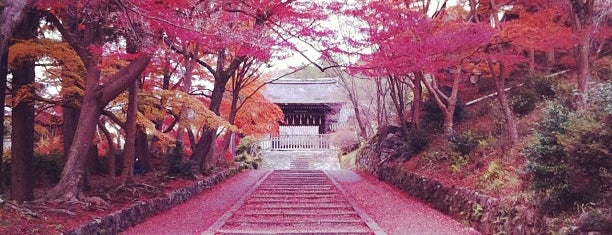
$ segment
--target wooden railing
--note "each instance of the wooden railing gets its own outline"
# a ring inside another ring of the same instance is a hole
[[[288,150],[323,150],[334,149],[334,147],[331,143],[329,134],[320,134],[316,135],[283,135],[270,137],[267,139],[260,141],[260,145],[261,149],[265,151]]]

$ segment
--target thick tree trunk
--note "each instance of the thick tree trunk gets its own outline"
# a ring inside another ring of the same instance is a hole
[[[76,128],[78,123],[78,119],[80,114],[80,110],[72,107],[68,107],[71,105],[64,105],[62,112],[63,119],[62,128],[63,139],[64,159],[66,159],[68,154],[67,153],[73,141],[75,133]]]
[[[213,151],[211,154],[211,147],[215,140],[216,134],[216,129],[212,129],[208,127],[204,127],[203,133],[201,137],[198,141],[193,152],[191,159],[202,167],[202,169],[207,170],[212,168],[216,166],[215,155]],[[211,97],[210,102],[209,110],[213,111],[215,114],[219,115],[220,111],[220,107],[225,90],[225,86],[229,80],[229,76],[223,75],[215,79],[214,85]]]
[[[22,100],[17,104],[13,104],[12,114],[11,151],[11,199],[20,202],[33,200],[34,174],[34,158],[33,154],[34,132],[34,105],[32,100]],[[23,86],[33,83],[35,75],[34,68],[34,61],[23,63],[13,70],[13,97],[18,93]],[[33,92],[33,89],[28,89],[28,92]]]
[[[143,131],[144,128],[139,127],[137,131],[136,144],[136,156],[138,157],[140,166],[144,172],[149,172],[153,170],[153,164],[149,150],[148,136],[147,135],[145,131]]]
[[[210,155],[215,155],[210,153],[212,150],[212,146],[214,142],[216,134],[216,131],[210,128],[205,127],[200,138],[197,143],[193,150],[192,159],[200,168],[199,170],[206,170],[210,169],[214,167],[216,163],[211,159]]]
[[[123,155],[123,168],[120,175],[118,183],[120,185],[124,185],[130,181],[133,174],[135,160],[136,148],[136,132],[137,126],[136,122],[137,108],[137,101],[138,103],[137,94],[139,85],[138,84],[138,80],[135,80],[129,89],[128,100],[128,104],[125,133],[125,141]]]
[[[0,131],[2,138],[0,142],[0,150],[4,150],[4,133],[5,129],[4,122],[4,112],[6,92],[7,83],[8,65],[8,53],[2,53],[0,56],[3,56],[0,60],[0,103],[1,107],[0,120]],[[0,194],[4,193],[5,180],[3,176],[4,176],[3,169],[3,160],[0,159]]]
[[[11,142],[11,199],[20,202],[33,200],[34,176],[34,131],[34,102],[27,98],[19,101],[13,99]],[[14,68],[12,72],[13,76],[13,97],[17,97],[19,93],[26,92],[31,95],[34,91],[32,86],[25,90],[21,88],[33,84],[35,79],[35,61],[25,61]],[[30,13],[15,33],[15,38],[23,40],[27,40],[36,38],[39,19],[36,13]]]
[[[225,49],[222,49],[217,52],[217,62],[215,68],[209,67],[209,71],[213,74],[214,78],[213,88],[210,100],[209,110],[218,115],[220,114],[220,106],[223,99],[223,95],[225,91],[225,87],[230,78],[235,72],[246,58],[247,57],[234,57],[229,65],[225,69],[226,57],[226,53]],[[216,128],[203,127],[203,132],[194,149],[191,160],[197,163],[203,169],[207,170],[216,166],[214,150],[216,134]]]
[[[100,57],[93,55],[88,58],[89,63],[87,66],[88,70],[81,112],[75,134],[74,140],[68,153],[68,157],[61,175],[59,183],[47,193],[47,199],[72,200],[77,200],[81,195],[84,184],[86,156],[88,152],[95,134],[97,124],[103,108],[113,99],[130,86],[137,79],[148,64],[150,60],[150,56],[144,55],[133,61],[127,66],[123,68],[113,75],[110,81],[100,87],[100,70],[99,65]]]
[[[2,1],[4,4],[4,8],[0,14],[0,56],[8,51],[8,47],[15,30],[21,23],[25,17],[28,10],[27,7],[30,1],[24,0],[12,0],[8,1]],[[1,61],[5,58],[0,57]],[[5,62],[0,61],[1,64]]]
[[[86,155],[89,151],[96,130],[96,126],[101,113],[101,108],[98,103],[96,91],[99,83],[100,76],[100,72],[97,62],[93,65],[88,67],[86,86],[80,115],[74,138],[68,153],[67,160],[63,169],[60,180],[56,186],[48,194],[49,199],[57,199],[70,201],[79,199],[84,186]],[[99,58],[91,58],[95,62],[99,61]]]

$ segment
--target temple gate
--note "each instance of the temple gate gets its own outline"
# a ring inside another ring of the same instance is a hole
[[[275,81],[267,85],[263,95],[272,102],[278,105],[283,110],[284,116],[284,120],[280,125],[279,133],[271,136],[266,140],[262,142],[262,147],[267,150],[298,150],[329,149],[334,147],[330,142],[330,134],[341,119],[339,115],[348,102],[346,94],[343,88],[338,85],[336,78],[323,78],[319,79],[284,79]]]

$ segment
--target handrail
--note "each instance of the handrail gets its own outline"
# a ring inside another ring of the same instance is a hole
[[[291,150],[320,150],[335,149],[330,140],[331,134],[317,134],[315,135],[282,135],[270,137],[263,140],[259,141],[259,147],[264,151]]]

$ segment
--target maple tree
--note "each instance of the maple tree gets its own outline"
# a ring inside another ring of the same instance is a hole
[[[365,8],[352,11],[369,24],[364,30],[367,34],[367,44],[377,45],[372,53],[363,55],[360,66],[366,68],[366,72],[374,76],[384,76],[389,77],[395,104],[404,132],[408,132],[403,111],[404,103],[403,99],[401,85],[410,83],[413,88],[420,89],[419,85],[423,82],[438,106],[444,113],[444,129],[446,134],[452,134],[453,119],[460,83],[467,76],[461,68],[478,49],[490,41],[492,34],[487,25],[471,23],[445,16],[443,8],[437,11],[438,18],[432,19],[422,13],[422,9],[411,9],[409,0],[402,3],[386,2],[370,2]],[[451,91],[448,95],[442,91],[443,86],[450,87]],[[424,74],[430,75],[432,79],[424,79]],[[421,94],[419,89],[416,93]]]
[[[150,56],[146,54],[139,55],[129,64],[112,75],[104,84],[101,79],[102,72],[99,66],[102,58],[102,47],[105,42],[104,33],[108,34],[113,32],[103,31],[104,27],[113,22],[107,22],[109,11],[104,2],[95,2],[85,5],[70,1],[53,2],[39,1],[37,7],[41,9],[49,9],[46,19],[55,25],[64,40],[72,47],[83,62],[87,72],[78,123],[76,127],[73,140],[67,153],[65,166],[59,182],[47,195],[48,199],[77,200],[82,197],[81,192],[84,182],[84,171],[85,157],[91,147],[98,120],[104,107],[138,78],[150,60]],[[80,11],[75,12],[68,10],[72,7],[80,7]],[[81,22],[81,24],[71,25],[70,22]]]
[[[264,81],[266,77],[261,75],[259,71],[262,63],[253,58],[247,58],[241,64],[238,70],[231,78],[227,86],[228,95],[221,104],[221,115],[231,124],[236,126],[241,134],[246,135],[260,135],[268,133],[277,133],[279,128],[279,124],[283,119],[283,114],[281,109],[275,104],[269,102],[260,92],[265,85]],[[227,151],[232,137],[232,132],[226,131],[219,153],[224,155]],[[259,115],[263,113],[267,115]]]
[[[170,46],[180,53],[197,59],[198,64],[206,69],[213,78],[213,88],[210,94],[209,109],[219,116],[226,85],[233,74],[237,72],[240,64],[248,58],[255,58],[263,61],[271,57],[273,52],[270,48],[288,47],[296,49],[287,39],[293,37],[320,37],[326,35],[314,29],[313,23],[325,17],[323,4],[306,1],[246,1],[242,2],[228,1],[226,3],[216,2],[205,6],[201,5],[191,6],[185,9],[198,9],[190,11],[188,19],[194,19],[194,23],[199,23],[199,37],[193,37],[194,33],[176,32],[177,28],[168,27],[164,29],[168,36]],[[200,168],[210,168],[216,165],[214,154],[211,150],[215,139],[216,129],[204,127],[201,137],[197,141],[193,149],[192,161],[196,163]],[[190,47],[191,52],[185,53],[187,47],[179,47],[186,39],[193,41],[199,40],[198,47]],[[142,8],[150,8],[156,4],[143,5]],[[220,19],[216,22],[209,19]],[[199,54],[202,59],[198,59]]]

